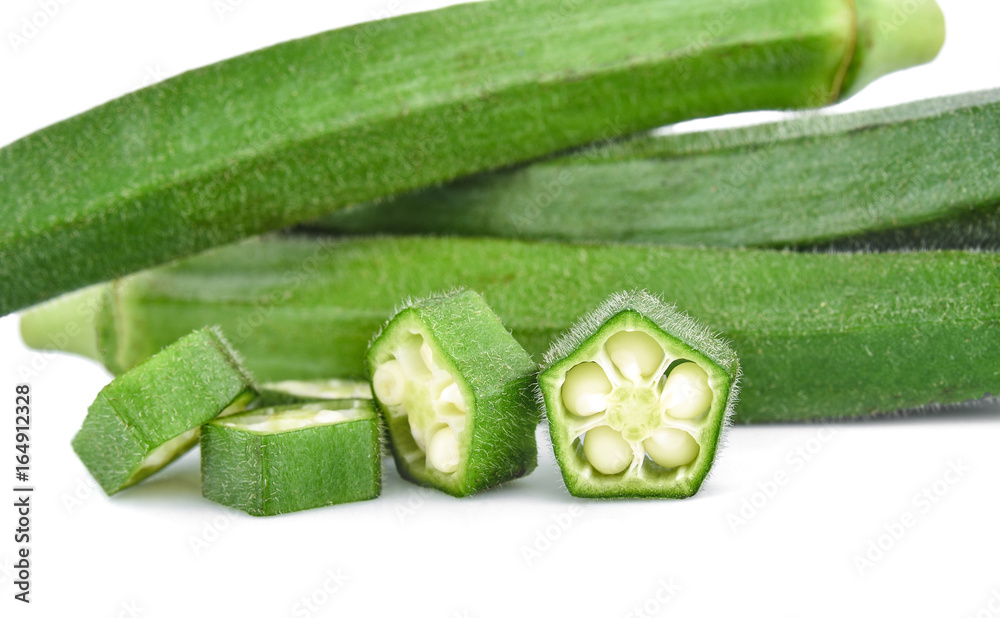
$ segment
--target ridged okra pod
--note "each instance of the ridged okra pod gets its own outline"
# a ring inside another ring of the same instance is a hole
[[[739,421],[783,421],[866,415],[932,404],[951,404],[1000,390],[1000,255],[962,251],[868,254],[809,254],[748,250],[692,249],[619,245],[536,243],[491,239],[384,238],[334,240],[290,238],[258,241],[221,250],[134,276],[38,308],[21,316],[22,335],[32,347],[74,350],[101,360],[116,372],[134,365],[177,337],[205,323],[219,323],[242,352],[250,369],[266,380],[364,376],[363,358],[370,336],[393,312],[395,301],[461,285],[481,292],[524,348],[538,359],[559,333],[612,292],[639,287],[670,299],[679,309],[719,330],[739,356],[744,375]]]
[[[721,339],[699,323],[644,291],[618,292],[581,319],[548,349],[538,381],[553,447],[567,489],[573,496],[598,498],[689,497],[698,491],[713,464],[723,431],[735,408],[740,370],[736,355]]]
[[[723,0],[493,0],[382,20],[377,42],[357,46],[364,24],[294,40],[181,74],[43,129],[0,150],[0,315],[83,286],[319,216],[338,207],[392,195],[550,154],[561,150],[686,119],[753,109],[812,107],[831,103],[884,73],[932,59],[943,41],[943,18],[934,0],[920,1],[899,27],[885,28],[897,11],[906,11],[911,0]]]
[[[385,200],[342,209],[306,227],[342,234],[432,234],[727,247],[823,247],[892,249],[1000,248],[1000,176],[993,153],[1000,151],[1000,90],[991,90],[842,115],[811,114],[802,118],[742,128],[705,132],[644,136],[513,169],[481,175]]]

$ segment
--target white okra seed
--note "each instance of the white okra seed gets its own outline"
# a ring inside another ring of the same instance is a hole
[[[460,459],[458,435],[450,427],[444,427],[436,432],[431,438],[427,452],[427,462],[429,466],[441,472],[450,473],[457,471]]]
[[[707,374],[697,363],[687,362],[676,366],[668,375],[661,400],[670,416],[681,419],[693,419],[708,411],[712,403],[713,395]]]
[[[654,462],[665,468],[673,468],[688,464],[695,460],[700,450],[699,445],[689,433],[683,430],[674,428],[662,428],[654,433],[642,443],[646,452]]]
[[[439,399],[442,402],[450,403],[461,412],[467,412],[467,407],[464,399],[456,383],[452,382],[451,384],[444,388]]]
[[[602,412],[607,409],[607,403],[606,396],[612,391],[612,385],[602,367],[594,362],[585,362],[577,365],[567,372],[562,389],[562,397],[567,410],[579,416],[588,416]]]
[[[374,393],[384,405],[393,406],[401,403],[405,392],[406,378],[400,363],[395,360],[389,360],[378,367],[372,378]]]
[[[605,347],[612,361],[624,377],[634,383],[639,383],[645,378],[652,377],[662,363],[665,353],[662,347],[649,335],[641,331],[620,331],[607,340]]]
[[[627,469],[633,461],[633,449],[620,433],[607,426],[598,426],[585,433],[583,446],[585,455],[590,464],[601,473],[610,475],[619,473]]]

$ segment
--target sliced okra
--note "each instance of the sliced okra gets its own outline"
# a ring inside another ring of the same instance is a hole
[[[461,497],[529,473],[536,465],[535,429],[540,416],[531,392],[536,365],[478,293],[464,289],[409,303],[387,323],[368,349],[367,360],[375,400],[385,419],[396,467],[403,478]]]
[[[372,499],[379,495],[381,487],[381,466],[378,416],[370,399],[338,400],[262,408],[214,420],[206,425],[201,431],[201,453],[202,491],[206,498],[244,511],[255,516],[267,516],[335,504]]]
[[[256,396],[253,382],[218,329],[206,328],[187,335],[113,381],[101,391],[91,406],[81,429],[71,443],[81,460],[106,493],[110,495],[142,480],[164,467],[195,445],[199,438],[199,428],[205,423],[221,415],[239,412]]]
[[[539,386],[548,421],[553,448],[569,493],[581,497],[687,497],[697,492],[712,465],[722,432],[735,405],[740,371],[736,356],[723,341],[690,318],[642,290],[613,295],[552,346],[539,376]]]

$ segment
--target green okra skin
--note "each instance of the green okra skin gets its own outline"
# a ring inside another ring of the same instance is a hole
[[[259,384],[258,389],[258,396],[247,408],[251,409],[323,401],[355,399],[368,399],[372,398],[370,385],[367,381],[340,379],[315,380],[284,380]]]
[[[645,291],[618,292],[581,319],[548,349],[538,379],[539,395],[545,409],[554,453],[568,490],[573,496],[595,498],[687,498],[697,493],[712,467],[724,428],[734,411],[739,387],[740,368],[737,357],[724,341],[694,320]]]
[[[885,109],[831,116],[817,114],[782,122],[728,130],[641,137],[509,170],[480,175],[375,203],[353,206],[333,213],[308,227],[344,234],[449,234],[577,241],[648,243],[696,246],[812,247],[893,249],[906,248],[999,248],[1000,176],[989,153],[1000,152],[1000,89],[928,100]]]
[[[43,129],[0,150],[0,315],[80,287],[319,216],[344,205],[363,202],[528,160],[561,150],[686,119],[744,110],[812,107],[832,102],[878,75],[932,59],[943,42],[943,18],[934,0],[926,0],[897,28],[880,28],[887,11],[906,10],[911,0],[715,0],[694,3],[683,0],[496,0],[382,20],[378,41],[358,47],[363,24],[284,43],[179,75]]]
[[[74,315],[73,306],[87,300],[87,293],[29,311],[21,317],[22,336],[33,348],[99,349],[99,359],[117,372],[149,356],[176,337],[207,322],[220,324],[240,348],[250,369],[266,380],[364,376],[363,360],[370,334],[393,313],[395,300],[460,285],[480,291],[528,353],[539,355],[576,319],[616,290],[638,288],[669,297],[682,311],[722,332],[739,356],[744,372],[740,422],[790,421],[867,415],[933,404],[949,404],[1000,392],[1000,256],[994,253],[951,251],[919,253],[837,254],[527,242],[493,239],[431,238],[340,239],[280,238],[245,243],[126,278],[98,293],[105,302],[89,325],[80,324],[68,341],[47,311]]]
[[[372,391],[387,426],[392,453],[401,477],[461,497],[528,474],[538,465],[535,432],[540,416],[532,393],[537,366],[507,330],[479,293],[461,289],[405,303],[373,340],[367,352],[366,367],[372,381]]]
[[[201,474],[203,495],[210,500],[242,510],[254,516],[267,516],[313,508],[376,498],[381,492],[381,466],[378,416],[370,400],[331,400],[322,402],[263,408],[214,420],[203,427],[201,433]]]
[[[73,439],[72,446],[81,460],[106,493],[113,494],[148,477],[184,453],[198,442],[199,427],[220,415],[239,411],[255,396],[253,382],[218,329],[206,328],[185,336],[113,381],[101,391],[91,406],[81,429]]]

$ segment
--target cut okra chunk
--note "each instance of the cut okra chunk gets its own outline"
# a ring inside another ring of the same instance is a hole
[[[368,381],[340,379],[330,379],[326,380],[286,380],[261,384],[259,388],[259,397],[248,407],[253,408],[269,407],[324,400],[363,399],[371,399],[371,388]]]
[[[375,400],[385,418],[396,467],[403,478],[461,497],[527,474],[536,467],[535,429],[540,416],[532,394],[533,376],[537,367],[478,293],[464,289],[407,304],[389,321],[369,347],[367,359]]]
[[[613,295],[550,348],[539,376],[539,387],[548,420],[551,442],[567,488],[573,496],[598,498],[629,497],[688,497],[698,491],[713,462],[721,435],[736,402],[740,369],[735,353],[719,338],[687,316],[642,290]]]
[[[218,419],[206,425],[201,433],[201,453],[202,491],[206,498],[244,511],[255,516],[267,516],[329,505],[372,499],[379,495],[381,487],[381,466],[378,416],[370,399],[338,400],[262,408]]]
[[[73,439],[72,446],[87,469],[109,495],[141,481],[170,463],[198,443],[200,426],[220,416],[241,411],[256,395],[251,377],[241,366],[235,354],[218,329],[206,328],[187,335],[113,381],[101,391],[91,406],[81,429]]]

